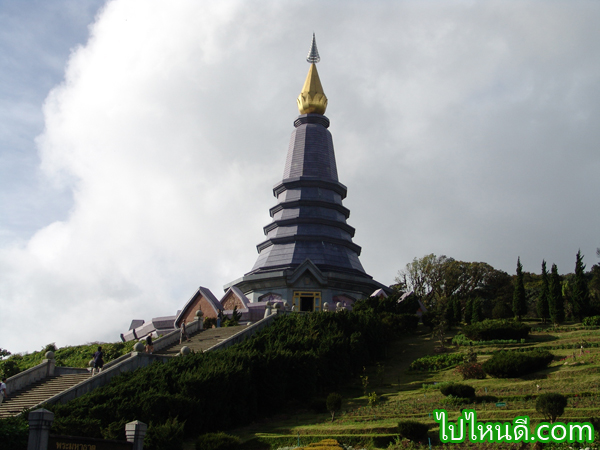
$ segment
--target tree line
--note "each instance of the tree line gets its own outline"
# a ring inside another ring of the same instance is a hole
[[[540,274],[523,271],[520,257],[517,258],[516,275],[511,275],[484,262],[470,262],[460,261],[448,256],[431,254],[416,258],[403,269],[399,271],[392,288],[403,292],[412,291],[432,313],[444,316],[450,324],[461,322],[469,323],[483,320],[487,318],[537,318],[545,322],[560,324],[567,320],[581,320],[589,316],[600,315],[600,264],[595,264],[588,272],[583,261],[584,257],[579,250],[576,255],[574,272],[560,275],[556,264],[552,264],[549,272],[546,261],[542,261]]]

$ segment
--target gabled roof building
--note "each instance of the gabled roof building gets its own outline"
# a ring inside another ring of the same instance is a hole
[[[358,259],[362,248],[353,242],[355,229],[346,222],[351,212],[341,204],[347,193],[347,188],[338,179],[337,169],[332,136],[328,129],[330,122],[324,114],[327,106],[328,100],[323,90],[316,66],[320,59],[314,35],[307,60],[310,66],[306,80],[297,101],[300,114],[294,122],[294,129],[291,136],[282,180],[274,186],[273,191],[278,203],[270,209],[271,223],[264,227],[266,239],[257,245],[259,255],[253,268],[241,278],[226,285],[224,289],[237,288],[253,303],[267,301],[287,301],[295,306],[295,311],[320,311],[324,302],[336,304],[340,302],[349,308],[356,299],[368,297],[377,289],[390,290],[366,273]]]

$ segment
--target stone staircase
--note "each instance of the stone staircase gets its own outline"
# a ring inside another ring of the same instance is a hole
[[[87,380],[91,375],[87,373],[69,374],[47,377],[35,383],[20,391],[9,393],[9,395],[0,406],[0,418],[11,416],[18,414],[25,409],[31,408],[83,381]]]
[[[179,353],[183,346],[187,346],[191,351],[196,352],[205,351],[214,346],[238,333],[242,332],[246,327],[242,325],[230,327],[213,328],[196,332],[196,333],[190,336],[190,340],[181,344],[177,343],[154,353],[158,355],[173,356]]]
[[[42,369],[42,374],[38,381],[31,384],[26,384],[24,388],[20,390],[9,392],[9,396],[0,406],[0,418],[18,415],[24,410],[34,407],[50,399],[53,403],[58,401],[63,402],[70,400],[109,383],[111,378],[125,371],[133,370],[147,365],[158,359],[164,361],[179,354],[182,347],[186,346],[193,352],[199,352],[220,350],[248,338],[258,331],[271,324],[279,312],[252,324],[195,331],[190,325],[190,340],[179,344],[179,333],[175,331],[155,341],[155,351],[153,355],[134,352],[120,357],[106,364],[103,371],[92,378],[90,374],[86,371],[82,373],[82,369],[56,367],[57,372],[63,371],[62,375],[45,376],[48,362],[54,362],[48,360],[37,366],[14,377],[27,376],[27,371]]]

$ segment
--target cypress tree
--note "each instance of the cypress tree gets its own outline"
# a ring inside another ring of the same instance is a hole
[[[471,319],[472,323],[474,323],[479,322],[483,320],[482,305],[481,299],[482,298],[478,297],[474,299],[472,306],[472,314]]]
[[[459,299],[455,298],[453,302],[454,316],[454,322],[459,325],[462,319],[461,303]]]
[[[444,317],[446,321],[450,327],[451,327],[457,324],[454,320],[454,309],[453,305],[455,299],[451,298],[450,299],[446,301],[446,303],[444,311]]]
[[[515,287],[513,295],[513,302],[512,309],[515,316],[520,322],[521,317],[527,313],[527,308],[526,295],[525,291],[523,274],[522,269],[522,265],[520,262],[520,257],[518,257],[517,268],[517,275]]]
[[[537,303],[537,311],[538,317],[542,319],[544,324],[550,316],[549,303],[549,282],[545,259],[542,264],[542,284],[540,292]]]
[[[466,303],[464,318],[465,323],[468,325],[472,323],[472,318],[473,302],[471,298],[469,298]]]
[[[572,291],[573,314],[581,321],[589,314],[590,299],[589,291],[585,275],[585,266],[583,263],[583,257],[580,250],[577,252],[576,259],[575,276]]]
[[[564,299],[562,293],[561,279],[558,273],[556,264],[552,264],[549,288],[549,302],[550,316],[554,324],[559,324],[565,321]]]

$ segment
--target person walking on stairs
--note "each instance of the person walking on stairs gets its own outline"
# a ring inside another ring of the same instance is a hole
[[[149,333],[146,338],[145,343],[146,341],[145,349],[148,354],[152,354],[154,349],[152,338],[152,333]]]
[[[97,371],[97,374],[101,372],[104,364],[103,357],[102,347],[100,346],[99,346],[97,351],[95,352],[93,356],[93,360],[92,375],[94,375],[94,371]]]
[[[180,337],[180,344],[182,344],[185,339],[188,342],[190,342],[186,329],[185,321],[182,321],[180,331],[181,332]]]
[[[4,398],[8,396],[7,394],[6,377],[4,377],[0,383],[0,406],[3,402]]]

